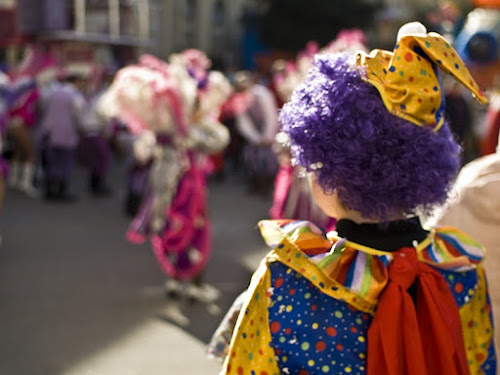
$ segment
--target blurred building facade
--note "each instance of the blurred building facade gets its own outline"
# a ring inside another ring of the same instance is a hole
[[[22,51],[28,45],[35,45],[53,56],[64,65],[70,63],[94,63],[105,66],[118,66],[133,60],[138,51],[149,48],[151,43],[149,36],[149,0],[0,0],[0,47],[3,54],[0,58],[15,66],[22,57]]]
[[[188,48],[197,48],[206,52],[213,60],[226,66],[238,64],[240,57],[241,40],[243,33],[241,22],[243,12],[250,2],[246,0],[152,0],[151,9],[151,37],[153,44],[152,52],[165,59],[170,53],[179,51]]]
[[[247,13],[257,6],[255,0],[0,0],[0,61],[18,62],[21,48],[28,43],[37,43],[57,53],[63,61],[83,60],[90,61],[103,65],[119,67],[136,59],[139,54],[149,52],[166,60],[170,54],[188,48],[197,48],[206,52],[215,63],[225,67],[242,66],[248,51],[243,51],[246,31],[242,21]],[[393,46],[396,31],[402,23],[417,19],[437,5],[438,0],[370,0],[381,5],[371,39],[376,40],[379,47],[388,48]]]
[[[64,62],[78,60],[91,61],[104,65],[121,66],[134,60],[139,53],[150,52],[166,60],[171,53],[187,48],[197,48],[203,50],[213,59],[227,65],[237,64],[242,30],[240,23],[242,12],[249,0],[0,0],[0,59],[5,60],[12,64],[19,60],[20,51],[25,45],[36,43],[57,54]]]

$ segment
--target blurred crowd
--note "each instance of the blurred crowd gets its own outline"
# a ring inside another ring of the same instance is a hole
[[[71,203],[78,199],[71,190],[75,167],[79,165],[86,169],[88,190],[95,197],[110,197],[113,193],[109,179],[113,161],[118,158],[127,159],[128,176],[122,183],[127,193],[123,203],[124,213],[133,218],[127,237],[132,243],[152,240],[163,268],[174,280],[179,278],[175,269],[190,269],[182,263],[192,264],[200,255],[188,254],[183,262],[177,254],[164,256],[172,245],[176,226],[194,226],[193,233],[204,226],[198,222],[208,222],[204,192],[209,176],[221,182],[228,173],[237,172],[244,180],[248,194],[258,194],[269,198],[269,218],[274,219],[307,219],[328,230],[335,228],[335,220],[325,215],[313,200],[305,171],[293,164],[289,138],[280,130],[279,113],[281,106],[290,100],[293,91],[304,80],[317,54],[368,51],[367,38],[361,29],[342,30],[326,47],[311,40],[293,61],[275,60],[268,71],[234,71],[220,72],[212,69],[210,59],[201,51],[189,49],[173,55],[166,62],[150,55],[142,55],[136,63],[116,70],[90,64],[62,66],[35,46],[28,46],[21,64],[0,74],[0,99],[1,155],[0,202],[4,199],[5,189],[18,190],[30,198],[53,202]],[[448,78],[443,83],[446,112],[452,131],[462,148],[462,165],[497,152],[500,124],[500,69],[488,78],[480,77],[479,81],[489,99],[489,107],[479,107],[470,97],[462,85]],[[480,72],[482,64],[490,64],[493,58],[484,53],[488,40],[476,21],[465,25],[456,41],[465,63],[472,63],[471,72]],[[195,188],[199,203],[183,204],[179,192]],[[210,238],[208,225],[204,230],[205,244],[183,244],[195,248],[208,257]]]
[[[77,197],[70,190],[73,173],[77,163],[88,170],[88,191],[95,196],[107,197],[112,194],[108,176],[113,159],[126,156],[130,167],[127,181],[123,182],[127,191],[124,206],[125,213],[133,217],[138,211],[146,193],[151,160],[150,156],[140,156],[144,141],[135,123],[141,112],[148,112],[146,106],[126,115],[103,109],[102,97],[120,71],[98,66],[61,66],[36,47],[27,47],[24,59],[20,65],[0,74],[1,110],[2,199],[4,194],[3,182],[10,189],[17,189],[32,198],[43,199],[49,202],[75,202]],[[277,60],[273,62],[270,71],[234,71],[222,72],[228,86],[215,111],[211,116],[226,127],[230,135],[228,143],[222,150],[208,153],[211,175],[218,180],[223,180],[227,172],[238,171],[244,176],[248,194],[272,195],[269,213],[270,218],[302,218],[311,219],[326,228],[333,228],[334,220],[325,216],[312,201],[303,171],[292,166],[289,142],[281,131],[278,119],[280,107],[289,100],[292,92],[305,78],[316,54],[349,51],[368,50],[366,37],[360,29],[342,30],[330,44],[321,47],[314,41],[309,42],[293,61]],[[443,85],[446,102],[446,113],[456,137],[463,148],[463,164],[495,152],[498,143],[499,125],[500,80],[496,76],[491,78],[486,88],[490,103],[487,109],[477,106],[466,93],[462,85],[446,78]],[[157,116],[170,116],[173,109],[171,105]],[[200,69],[208,71],[211,63],[207,58],[206,66]]]
[[[170,295],[185,294],[209,304],[218,298],[218,291],[203,282],[204,270],[210,256],[212,239],[207,197],[209,181],[222,182],[229,173],[241,178],[248,194],[259,195],[269,200],[269,218],[284,221],[291,219],[313,222],[326,232],[336,229],[336,220],[325,213],[313,198],[310,176],[325,166],[320,161],[300,167],[294,157],[293,142],[280,125],[280,110],[285,103],[313,98],[294,97],[320,54],[369,52],[366,35],[359,29],[342,30],[326,47],[311,40],[293,61],[274,60],[269,71],[217,71],[204,51],[189,49],[173,54],[165,61],[148,54],[140,56],[137,61],[118,70],[95,66],[60,65],[35,47],[28,48],[21,65],[0,74],[0,122],[1,138],[0,211],[6,190],[18,190],[31,199],[41,199],[49,204],[78,202],[78,197],[73,193],[75,169],[79,165],[87,171],[87,190],[93,197],[108,198],[120,183],[126,192],[122,211],[132,219],[125,236],[132,244],[150,243],[159,266],[166,276],[165,290]],[[496,55],[488,55],[489,38],[474,14],[475,22],[465,23],[461,34],[452,37],[465,66],[470,64],[472,75],[479,74],[477,82],[488,100],[488,105],[481,106],[475,102],[464,85],[473,83],[452,80],[448,75],[435,86],[442,85],[443,112],[454,138],[461,147],[461,171],[446,204],[431,217],[422,218],[426,225],[452,225],[470,234],[489,250],[499,249],[497,240],[500,173],[500,69]],[[117,159],[126,160],[128,174],[123,181],[110,181],[113,164]],[[328,146],[305,131],[303,135],[319,145],[314,152],[326,154]],[[489,76],[480,76],[484,66],[491,68]],[[491,272],[493,280],[498,279],[497,272]],[[500,21],[500,10],[494,13]]]

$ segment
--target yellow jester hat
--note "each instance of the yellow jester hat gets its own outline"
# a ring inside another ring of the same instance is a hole
[[[443,125],[445,103],[440,81],[438,68],[453,76],[471,91],[474,97],[483,104],[487,104],[487,99],[483,94],[455,50],[440,34],[433,32],[427,33],[425,26],[418,22],[413,22],[402,26],[398,33],[397,43],[393,52],[375,49],[368,54],[361,52],[357,53],[357,64],[366,67],[366,75],[365,79],[377,88],[387,109],[396,116],[403,118],[419,126],[430,126],[436,131]]]

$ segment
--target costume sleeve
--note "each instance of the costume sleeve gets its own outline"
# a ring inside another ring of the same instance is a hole
[[[249,297],[244,304],[237,321],[226,358],[220,375],[239,374],[245,373],[266,374],[281,374],[276,362],[274,350],[270,345],[271,341],[271,334],[269,326],[269,315],[268,310],[269,300],[268,291],[270,287],[270,273],[266,261],[263,261],[258,269],[253,276],[247,293]]]

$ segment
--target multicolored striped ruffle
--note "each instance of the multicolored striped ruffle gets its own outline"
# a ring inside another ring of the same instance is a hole
[[[295,245],[305,253],[307,261],[313,263],[324,275],[340,284],[361,298],[372,301],[376,300],[388,281],[387,267],[393,258],[392,253],[371,248],[351,242],[336,236],[335,232],[328,233],[328,240],[318,227],[307,221],[279,220],[259,221],[259,226],[266,243],[271,246],[276,246],[285,239]],[[453,272],[462,272],[475,268],[481,261],[483,257],[483,248],[475,241],[464,233],[454,228],[444,227],[431,230],[428,237],[422,242],[415,246],[420,260],[437,268]]]
[[[440,269],[458,272],[463,272],[476,267],[482,261],[485,249],[469,236],[457,229],[450,227],[443,227],[432,230],[429,239],[423,248],[419,252],[419,259]]]
[[[286,238],[291,242],[295,244],[304,252],[310,256],[324,253],[330,250],[332,244],[329,240],[325,238],[324,232],[316,225],[308,221],[286,220],[263,220],[258,223],[262,235],[267,245],[274,248]]]
[[[367,248],[362,249],[356,248],[356,244],[350,242],[343,239],[338,239],[334,244],[329,254],[325,257],[317,262],[317,266],[329,277],[334,279],[346,287],[359,296],[371,300],[376,299],[387,283],[388,279],[387,266],[392,259],[392,255],[389,253],[380,252],[374,248],[372,252],[366,252]],[[316,257],[312,259],[317,260],[320,258]]]

